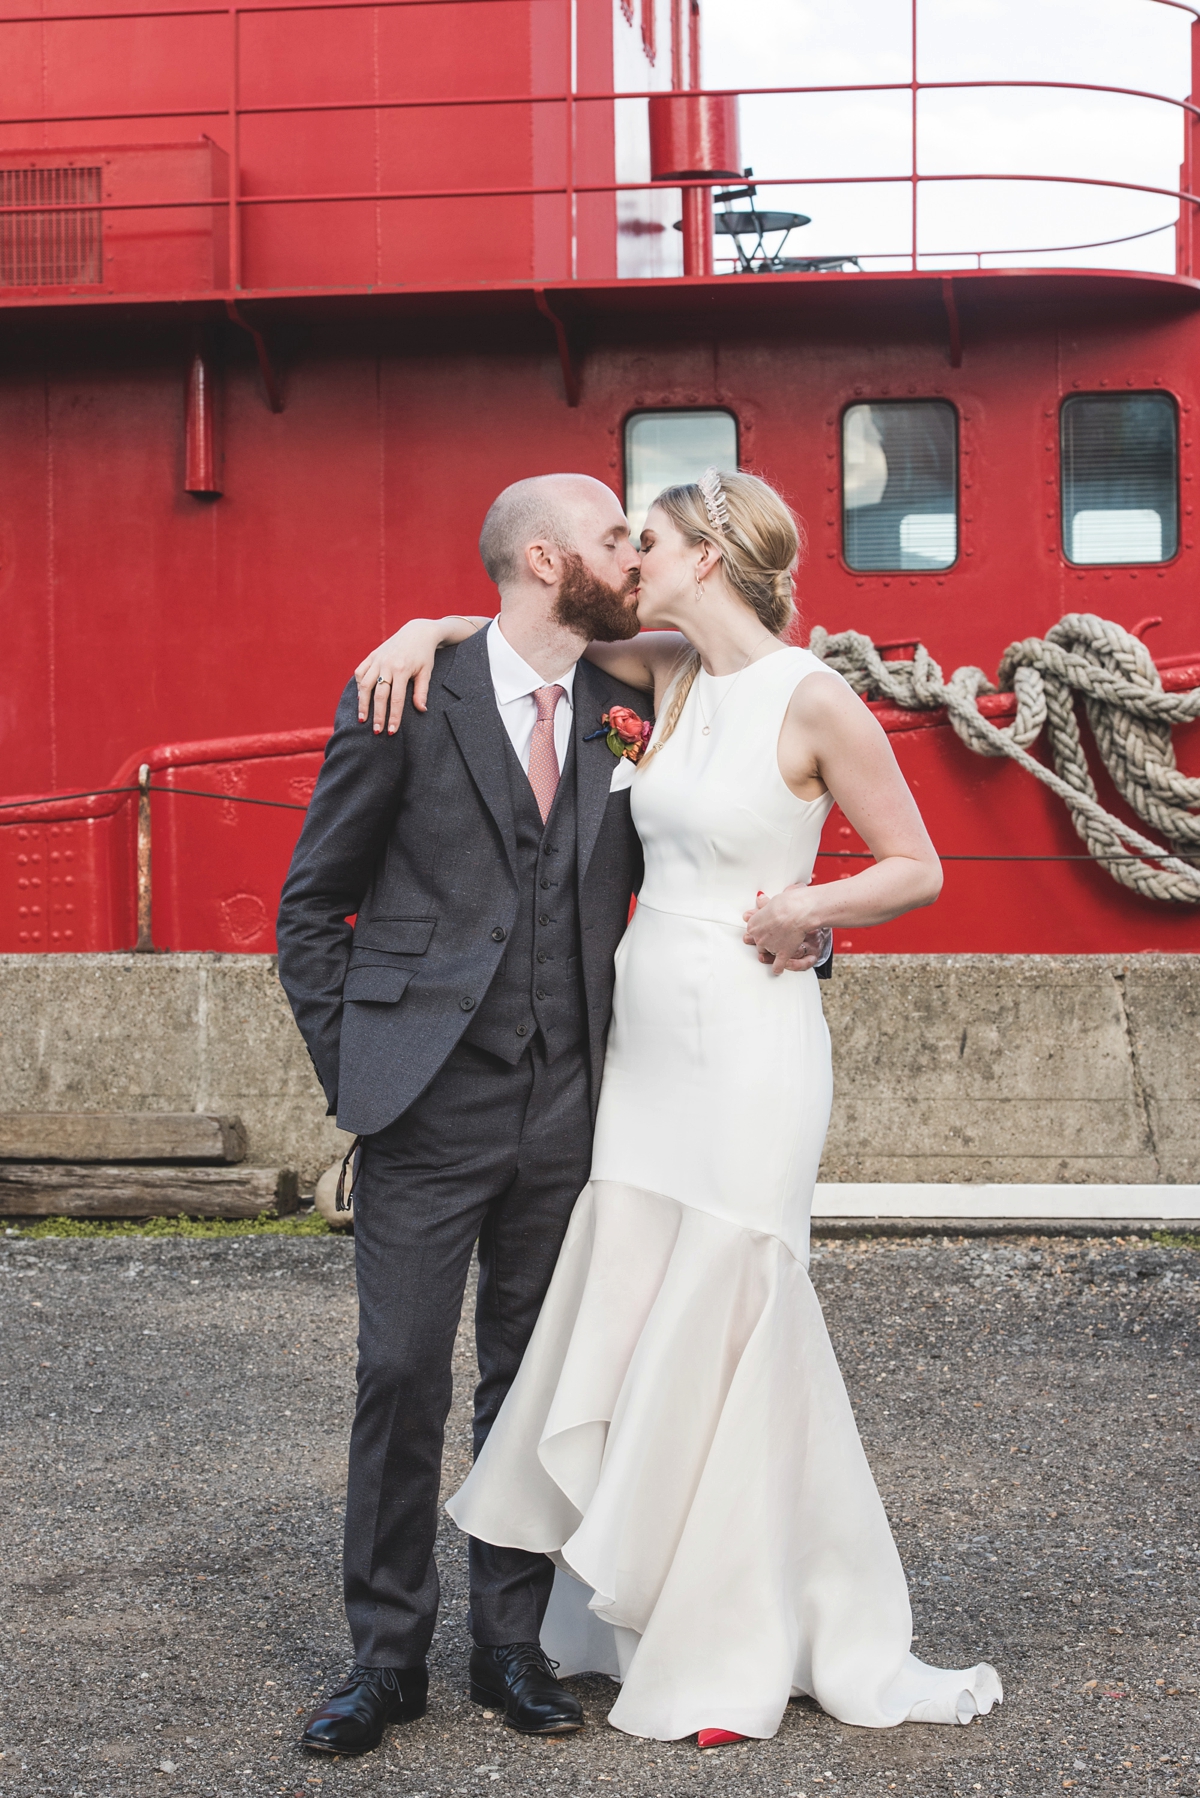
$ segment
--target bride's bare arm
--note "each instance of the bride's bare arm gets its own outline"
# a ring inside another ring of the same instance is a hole
[[[437,619],[412,619],[370,654],[355,669],[361,723],[371,714],[374,732],[394,734],[399,727],[410,680],[414,707],[420,712],[426,709],[429,682],[438,648],[464,640],[492,621],[483,615],[452,615]],[[629,686],[654,695],[656,706],[687,643],[678,632],[647,632],[622,643],[591,643],[585,653],[589,660]]]
[[[776,966],[814,926],[861,927],[882,923],[935,901],[942,886],[941,864],[884,731],[867,707],[844,682],[829,675],[813,674],[798,685],[781,730],[778,753],[781,775],[799,799],[814,799],[828,789],[873,856],[875,864],[845,879],[790,889],[766,899],[747,919],[746,941],[776,958]]]
[[[390,735],[399,729],[409,681],[413,684],[413,705],[419,712],[426,709],[429,683],[437,648],[462,641],[492,621],[485,615],[451,615],[437,620],[413,619],[367,656],[355,670],[359,721],[364,723],[373,704],[373,731],[380,735],[386,726]]]
[[[655,710],[681,656],[688,648],[687,640],[679,633],[672,631],[645,631],[632,638],[621,642],[592,642],[585,652],[585,658],[615,678],[636,689],[654,695]]]

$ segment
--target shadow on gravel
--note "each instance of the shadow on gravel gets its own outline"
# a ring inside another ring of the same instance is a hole
[[[388,1794],[390,1798],[607,1789],[635,1794],[865,1795],[1167,1793],[1200,1798],[1200,1532],[1196,1504],[1200,1255],[1183,1245],[1056,1239],[857,1241],[817,1246],[812,1270],[912,1585],[917,1653],[946,1665],[993,1659],[1006,1682],[1004,1708],[964,1729],[909,1726],[882,1734],[839,1726],[806,1702],[792,1705],[775,1740],[712,1752],[625,1738],[603,1723],[613,1689],[604,1679],[577,1681],[592,1727],[564,1743],[521,1740],[465,1699],[464,1552],[452,1525],[442,1532],[444,1608],[435,1642],[430,1713],[362,1762],[314,1762],[293,1746],[301,1717],[348,1658],[338,1590],[342,1487],[354,1365],[353,1244],[340,1239],[258,1237],[229,1240],[9,1240],[0,1251],[5,1689],[0,1726],[0,1793],[102,1796]],[[464,1332],[446,1458],[447,1491],[466,1471],[471,1360]]]

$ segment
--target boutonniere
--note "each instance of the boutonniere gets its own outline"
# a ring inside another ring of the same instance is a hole
[[[642,720],[629,707],[615,706],[602,714],[601,728],[583,739],[588,742],[604,736],[610,750],[615,757],[628,759],[636,764],[646,750],[653,728],[652,722]]]

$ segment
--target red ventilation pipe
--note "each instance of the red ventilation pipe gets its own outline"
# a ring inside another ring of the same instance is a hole
[[[736,96],[675,92],[652,95],[649,102],[651,179],[664,182],[702,178],[740,180],[742,176]],[[711,275],[713,271],[712,193],[710,188],[690,187],[683,190],[684,275]]]
[[[185,387],[185,492],[197,495],[220,496],[222,488],[218,409],[217,376],[210,347],[201,339],[193,344]]]

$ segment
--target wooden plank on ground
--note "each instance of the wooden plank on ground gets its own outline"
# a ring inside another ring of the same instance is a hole
[[[298,1199],[298,1177],[294,1170],[266,1168],[165,1167],[0,1163],[0,1216],[136,1217],[181,1215],[222,1218],[249,1218],[269,1209],[281,1214],[296,1210]]]
[[[247,1134],[239,1117],[194,1113],[130,1112],[0,1113],[0,1161],[239,1163],[247,1154]]]

